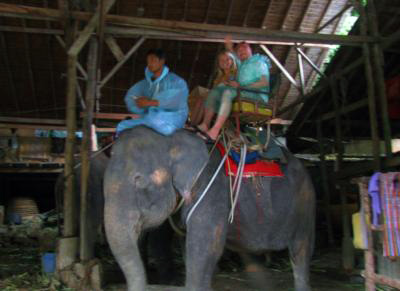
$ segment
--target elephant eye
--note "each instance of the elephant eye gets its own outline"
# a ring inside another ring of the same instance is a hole
[[[138,174],[133,177],[133,183],[136,188],[142,188],[140,189],[146,188],[146,187],[148,183],[147,179],[143,176],[139,174]]]

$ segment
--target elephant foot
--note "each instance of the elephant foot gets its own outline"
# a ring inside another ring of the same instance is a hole
[[[302,286],[295,286],[295,291],[310,291],[312,290],[310,285],[306,285]]]

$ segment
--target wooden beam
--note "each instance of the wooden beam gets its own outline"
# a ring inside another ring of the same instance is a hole
[[[367,106],[368,104],[368,99],[366,98],[360,100],[345,106],[340,108],[339,109],[338,113],[342,115]],[[335,111],[330,111],[332,112],[329,112],[322,114],[321,119],[323,121],[331,119],[335,117]]]
[[[380,41],[372,37],[364,36],[350,36],[332,35],[286,31],[267,30],[258,28],[253,28],[212,24],[178,21],[154,19],[116,15],[106,15],[105,18],[106,23],[112,24],[133,26],[138,27],[143,27],[173,32],[180,31],[193,31],[197,32],[197,36],[206,37],[208,33],[219,33],[223,35],[232,34],[233,38],[236,36],[257,36],[262,37],[266,40],[271,40],[296,43],[314,43],[337,44],[355,46],[359,46],[364,42]],[[0,16],[11,17],[36,17],[43,20],[48,20],[59,21],[60,17],[60,10],[26,6],[0,3]],[[93,15],[92,13],[76,11],[70,13],[75,20],[88,21]]]
[[[77,55],[69,55],[67,61],[67,75],[66,98],[66,116],[67,136],[65,146],[65,161],[64,176],[65,182],[64,205],[64,226],[63,237],[75,237],[78,235],[77,210],[75,206],[77,201],[74,194],[75,184],[75,174],[74,167],[75,163],[74,159],[75,145],[76,140],[75,135],[77,126],[76,123],[76,94],[77,76],[76,71]],[[76,29],[76,22],[68,23],[67,32],[68,37],[67,46],[75,39]],[[77,250],[73,250],[68,256],[74,261],[75,257],[71,258],[77,253]]]
[[[180,33],[167,32],[153,29],[137,28],[130,28],[114,26],[110,25],[105,28],[106,33],[121,38],[134,38],[145,35],[147,39],[173,40],[182,41],[201,42],[220,43],[224,43],[224,38],[225,34],[219,33],[210,34],[209,37],[206,37],[191,35],[189,31],[186,31],[186,34]],[[64,31],[56,29],[34,28],[15,26],[8,26],[0,25],[0,31],[25,33],[42,34],[63,35]],[[279,45],[292,46],[296,44],[295,42],[266,40],[260,36],[243,36],[237,35],[233,42],[238,42],[245,41],[251,44]],[[332,48],[334,45],[326,44],[306,43],[302,43],[302,47],[309,47]]]
[[[314,33],[322,31],[320,30],[321,24],[325,17],[333,2],[333,0],[329,0],[327,4],[324,8],[323,12],[322,12],[315,29]],[[311,72],[305,77],[307,81],[306,82],[306,90],[311,87],[313,83],[315,78],[315,72],[313,76],[313,71],[309,71]],[[327,50],[321,50],[316,62],[316,67],[320,68],[322,63],[326,56]],[[304,54],[306,57],[308,53],[310,49],[310,48],[306,47],[306,52]],[[298,128],[297,126],[297,131],[300,130],[301,126],[299,126]],[[309,112],[307,118],[311,115],[311,112]],[[304,48],[304,42],[302,45]],[[304,123],[306,121],[303,121],[303,125]]]
[[[263,45],[259,45],[273,62],[281,71],[286,77],[299,91],[301,91],[299,86],[292,76],[290,74],[284,67],[282,64],[280,64],[279,60],[277,60],[270,50],[265,46]]]
[[[317,66],[320,67],[321,67],[329,52],[329,50],[325,49],[324,51],[323,49],[317,60]],[[314,82],[317,76],[317,75],[315,72],[311,71],[308,77],[308,79],[306,87],[311,87]],[[336,22],[333,26],[331,33],[335,33],[343,17],[343,15],[342,13],[340,19],[334,18],[338,20]],[[314,32],[318,32],[322,31],[321,27],[320,27]],[[330,4],[334,3],[332,2],[334,1],[330,1]]]
[[[67,130],[66,126],[57,125],[37,124],[32,124],[12,123],[0,123],[0,128],[5,129],[9,129],[13,128],[18,129],[32,129],[53,130],[60,130],[64,131]],[[96,132],[109,132],[111,133],[116,131],[116,127],[96,127]]]
[[[86,26],[68,50],[68,55],[77,55],[86,43],[90,37],[90,36],[96,28],[98,26],[98,22],[101,14],[104,12],[106,14],[111,8],[115,2],[117,0],[105,0],[107,1],[104,6],[104,11],[101,8],[101,2],[98,6],[95,13],[93,15]]]
[[[299,120],[294,125],[290,130],[295,133],[294,134],[295,136],[299,135],[300,130],[308,120],[311,115],[312,112],[318,107],[320,99],[323,97],[321,97],[322,93],[320,96],[318,96],[314,103],[311,106],[305,114],[305,116]]]
[[[29,118],[9,117],[0,117],[0,123],[16,123],[33,124],[37,124],[56,125],[65,125],[65,120],[55,119],[49,119]]]
[[[349,165],[345,167],[340,171],[342,172],[337,173],[335,179],[347,179],[351,177],[362,175],[368,175],[373,173],[375,167],[375,163],[372,161],[366,161],[364,162],[360,162]],[[381,162],[383,166],[383,168],[388,169],[392,169],[390,168],[397,169],[400,165],[400,156],[395,156],[391,158],[385,158],[381,160]]]
[[[85,98],[86,108],[83,120],[82,131],[83,134],[81,146],[81,187],[80,191],[81,195],[80,212],[80,259],[83,261],[88,261],[94,257],[94,248],[90,249],[91,245],[88,243],[91,238],[89,238],[88,227],[88,193],[89,186],[88,183],[90,171],[90,153],[92,152],[91,145],[91,133],[93,118],[93,113],[95,102],[95,98],[97,82],[96,81],[98,58],[97,59],[98,47],[98,42],[96,38],[92,37],[90,44],[88,56],[88,63],[87,67],[88,75]]]
[[[268,18],[271,8],[273,0],[269,0],[268,5],[267,3],[267,8],[264,15],[264,18],[262,22],[261,27],[262,29],[266,29],[267,27],[267,22]]]
[[[353,243],[351,237],[351,232],[350,228],[351,223],[349,218],[349,214],[347,210],[347,196],[345,195],[345,191],[344,186],[340,184],[335,181],[336,187],[339,189],[342,212],[342,231],[343,235],[342,240],[342,262],[344,270],[352,270],[354,267],[354,250]],[[343,167],[343,155],[344,151],[343,140],[343,136],[341,120],[339,113],[340,96],[339,95],[337,85],[337,80],[331,78],[329,79],[330,83],[335,111],[335,151],[337,155],[335,163],[335,173],[340,172]]]
[[[320,76],[325,78],[326,76],[318,67],[318,66],[314,64],[312,60],[298,47],[296,47],[297,52],[302,55],[302,56],[311,67],[313,68],[315,72],[317,72]]]
[[[305,92],[305,82],[304,75],[303,62],[303,58],[302,54],[301,54],[297,51],[297,56],[299,71],[300,80],[301,90],[301,95],[304,96]],[[297,49],[297,47],[295,48]]]
[[[36,88],[35,84],[36,84],[33,72],[32,66],[32,62],[30,44],[29,35],[25,34],[23,35],[24,43],[24,49],[27,66],[27,71],[28,73],[30,86],[32,91],[32,95],[35,105],[35,115],[38,116],[38,112],[40,111],[40,107],[38,101],[36,92]],[[25,19],[21,19],[23,27],[27,26],[26,25],[26,21]]]
[[[97,61],[98,67],[102,68],[101,67],[102,59],[103,55],[103,51],[105,35],[105,25],[106,27],[105,20],[105,9],[104,11],[105,5],[104,0],[98,0],[100,13],[97,29],[97,36],[99,43],[97,57]],[[116,14],[119,14],[119,3],[118,1],[116,5],[115,3],[116,9]],[[89,11],[91,10],[86,10]]]
[[[5,38],[4,34],[0,31],[0,47],[2,48],[2,52],[4,52],[0,54],[2,55],[5,68],[6,71],[9,84],[15,105],[17,111],[20,111],[20,107],[19,105],[18,98],[16,90],[15,82],[10,66],[9,61],[7,44]]]
[[[131,72],[130,77],[130,84],[133,84],[135,80],[136,66],[136,61],[138,54],[134,54],[132,58]]]
[[[374,78],[372,70],[370,49],[367,43],[364,43],[362,47],[363,51],[365,73],[365,77],[367,85],[368,102],[370,123],[371,131],[371,136],[373,144],[374,169],[374,170],[379,171],[381,170],[380,151],[380,143],[378,131],[377,117],[376,110],[375,87]],[[360,13],[360,31],[361,35],[367,35],[367,22],[366,13],[362,4],[360,0],[353,0],[357,8]]]
[[[120,120],[124,120],[129,117],[130,118],[135,119],[139,117],[140,116],[136,114],[132,114],[114,113],[104,113],[96,112],[98,113],[94,113],[93,117],[96,119],[103,119]],[[84,112],[81,112],[80,115],[81,118],[83,118],[85,114]]]
[[[59,29],[39,28],[31,28],[18,26],[14,26],[0,25],[0,31],[11,32],[29,33],[38,34],[42,34],[59,35],[63,35],[64,33],[64,31]]]
[[[124,55],[124,54],[120,48],[114,37],[110,35],[108,35],[105,37],[105,41],[110,50],[114,56],[117,60],[119,62],[123,59]]]
[[[116,128],[96,128],[96,132],[111,133],[112,133],[116,132]]]
[[[77,68],[80,72],[86,81],[87,77],[87,73],[86,71],[81,64],[77,61],[77,65],[76,63]],[[60,36],[57,35],[55,36],[59,44],[66,50],[66,45],[64,41]]]
[[[52,130],[66,130],[66,126],[51,125],[41,124],[32,124],[12,123],[2,123],[4,122],[0,123],[0,128],[6,128],[25,129],[33,129]]]
[[[122,60],[117,63],[105,77],[101,81],[99,85],[99,87],[101,87],[105,85],[109,80],[116,72],[130,57],[141,45],[145,40],[145,37],[141,37],[132,47],[128,52],[123,58]]]
[[[62,165],[61,167],[56,169],[52,168],[46,169],[48,168],[14,168],[8,167],[10,168],[4,168],[1,164],[0,166],[0,173],[19,173],[17,174],[24,173],[61,173],[62,171]]]
[[[385,143],[385,150],[388,157],[392,157],[391,134],[391,127],[388,112],[388,105],[387,101],[385,81],[384,76],[384,56],[380,44],[372,44],[372,64],[374,68],[376,85],[377,89],[377,96],[379,100],[381,112],[381,117],[383,126],[383,130]],[[375,7],[374,0],[370,0],[367,5],[368,13],[368,18],[370,30],[373,36],[379,37],[378,24],[377,16]]]
[[[286,28],[285,27],[285,26],[288,20],[290,20],[292,17],[290,12],[294,5],[296,1],[294,0],[289,0],[289,4],[286,10],[286,13],[280,27],[280,30],[284,31],[288,29]],[[302,19],[299,24],[298,26],[300,27],[303,20],[304,20],[306,13],[304,13]],[[312,0],[308,0],[307,8],[305,9],[308,9],[309,5],[310,4]]]
[[[245,27],[247,27],[248,18],[252,7],[253,5],[254,0],[250,0],[247,7],[245,15],[242,26]],[[227,26],[229,23],[232,11],[233,3],[234,1],[232,0],[230,4],[228,15],[228,16],[225,23],[226,23]]]
[[[329,179],[328,170],[325,157],[325,148],[323,140],[322,127],[322,123],[320,119],[317,122],[317,133],[318,143],[320,154],[320,161],[319,166],[321,170],[321,175],[323,190],[323,201],[325,209],[325,215],[327,227],[328,239],[329,244],[333,247],[334,242],[334,238],[333,234],[331,214],[330,210],[331,192],[329,183]]]
[[[330,19],[317,29],[316,32],[317,33],[321,31],[326,27],[331,24],[338,18],[342,16],[346,11],[352,7],[352,5],[348,4],[344,6],[345,7]]]
[[[67,23],[67,20],[69,12],[69,7],[68,0],[58,0],[58,8],[60,11],[60,22],[62,27],[65,28]],[[48,8],[47,4],[46,7],[47,8]]]
[[[54,106],[54,108],[57,108],[57,96],[55,87],[54,60],[53,62],[54,57],[52,47],[53,49],[52,36],[48,34],[47,39],[47,48],[48,54],[47,52],[47,57],[50,73],[50,79],[51,84],[50,84],[52,95]],[[51,29],[51,25],[49,21],[47,21],[46,24],[47,29]],[[44,4],[47,9],[48,6],[48,1],[44,0]],[[58,118],[58,112],[56,109],[55,112],[56,118]]]
[[[130,28],[114,26],[107,26],[106,32],[120,38],[129,38],[133,37],[144,36],[149,39],[175,40],[184,41],[201,42],[224,43],[224,39],[227,33],[213,32],[204,32],[200,33],[196,31],[189,31],[189,30],[173,32],[169,31],[164,31],[159,28]],[[236,43],[244,41],[251,44],[281,45],[290,46],[295,45],[296,42],[273,40],[267,40],[264,36],[236,34],[232,32],[233,42]],[[332,48],[334,46],[330,44],[307,43],[303,43],[303,46],[310,47]]]
[[[285,120],[278,118],[274,118],[269,121],[270,124],[279,125],[290,125],[292,124],[292,120]]]
[[[277,101],[276,103],[276,107],[280,107],[283,103],[284,104],[293,83],[289,84],[285,83],[287,82],[282,82],[281,87],[278,93],[278,99],[280,96],[279,105]],[[301,27],[302,27],[307,16],[307,13],[313,1],[314,0],[308,0],[306,7],[301,18],[301,19],[297,25],[297,30],[301,31]],[[292,53],[295,53],[294,48],[299,44],[295,44],[295,45],[288,48],[286,48],[286,53],[285,51],[284,59],[285,65],[290,59]],[[293,7],[295,1],[291,1],[284,20],[281,26],[281,30],[284,30],[287,21],[290,21],[291,17],[289,17],[290,11]],[[305,90],[304,86],[295,86],[296,89],[299,90],[301,96],[304,96],[305,92]],[[293,79],[296,80],[296,76],[297,72],[295,72],[295,75]],[[288,88],[282,93],[283,89],[285,89],[286,86]]]
[[[322,90],[328,86],[329,82],[322,80],[320,85],[311,92],[295,101],[283,108],[279,110],[277,115],[281,115],[294,107],[318,95]],[[348,65],[344,68],[338,73],[332,76],[337,79],[344,77],[350,72],[351,72],[356,68],[364,63],[364,58],[360,57]],[[400,39],[400,30],[397,30],[390,38],[386,38],[382,43],[382,49],[384,50]]]
[[[190,88],[193,86],[191,86],[194,74],[194,73],[196,70],[196,66],[198,62],[202,46],[202,43],[198,42],[200,43],[197,43],[195,56],[194,56],[188,81],[188,87]],[[209,15],[209,12],[211,8],[213,1],[214,0],[208,0],[208,4],[204,18],[203,22],[204,24],[207,23]]]
[[[212,87],[212,83],[214,78],[215,78],[216,70],[218,61],[217,58],[215,58],[213,66],[211,68],[207,83],[207,87]],[[225,24],[228,25],[231,19],[232,12],[234,3],[234,0],[230,1],[230,2],[227,14],[225,21]],[[244,16],[243,27],[246,23],[248,14],[250,9],[249,9],[252,4],[252,1],[250,1],[246,13],[245,18]],[[216,56],[224,47],[221,43],[216,47],[215,54]]]

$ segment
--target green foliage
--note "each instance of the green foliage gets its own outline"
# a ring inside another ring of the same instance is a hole
[[[348,12],[346,16],[343,20],[340,29],[337,33],[339,35],[348,35],[351,30],[358,19],[359,17],[358,10],[357,12],[354,8],[349,14]],[[332,60],[338,51],[341,46],[339,45],[333,46],[335,47],[330,48],[326,57],[321,66],[321,70],[323,73],[326,69],[328,65]],[[314,81],[313,87],[314,86],[319,82],[321,75],[317,75]],[[362,0],[362,5],[366,5],[367,1],[368,0]]]

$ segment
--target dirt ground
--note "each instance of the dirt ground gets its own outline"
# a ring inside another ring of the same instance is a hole
[[[14,242],[4,243],[0,242],[0,290],[8,291],[17,290],[58,290],[62,291],[73,290],[63,286],[57,281],[46,275],[42,274],[39,249],[34,242],[27,242],[22,243]],[[312,262],[311,271],[311,283],[314,290],[323,291],[352,290],[364,290],[364,285],[360,276],[349,276],[340,269],[340,249],[325,249],[316,251]],[[234,258],[228,257],[224,257],[219,264],[219,271],[215,277],[213,285],[216,291],[253,291],[257,290],[252,287],[244,273],[243,268],[239,262]],[[269,265],[269,276],[272,287],[268,290],[294,290],[291,269],[286,253],[282,252],[276,256],[272,256],[272,261]],[[112,273],[107,275],[107,270],[113,269],[113,272],[119,272],[112,258],[106,257],[104,260],[106,272],[106,277],[112,276],[113,280],[106,286],[105,290],[125,290],[122,274],[116,275]],[[176,290],[182,290],[181,288],[177,289],[173,287],[150,287],[149,290],[165,290],[169,291]],[[176,264],[181,274],[181,283],[183,280],[183,262],[178,258]]]
[[[215,291],[242,291],[275,290],[294,290],[291,268],[286,252],[281,252],[276,255],[272,255],[272,260],[268,268],[269,288],[259,289],[252,287],[240,263],[231,257],[227,258],[224,256],[219,264],[219,271],[214,278],[213,286]],[[311,284],[314,291],[337,291],[339,290],[350,291],[364,290],[363,278],[358,275],[359,271],[355,271],[353,275],[346,274],[340,267],[340,259],[341,253],[340,249],[325,249],[320,251],[317,251],[311,265]],[[158,291],[160,290],[171,291],[184,290],[180,288],[161,286],[153,286],[148,289],[150,291]],[[106,290],[126,290],[124,284],[111,284],[107,286]],[[183,266],[177,266],[182,270]],[[382,291],[387,289],[378,289]]]

